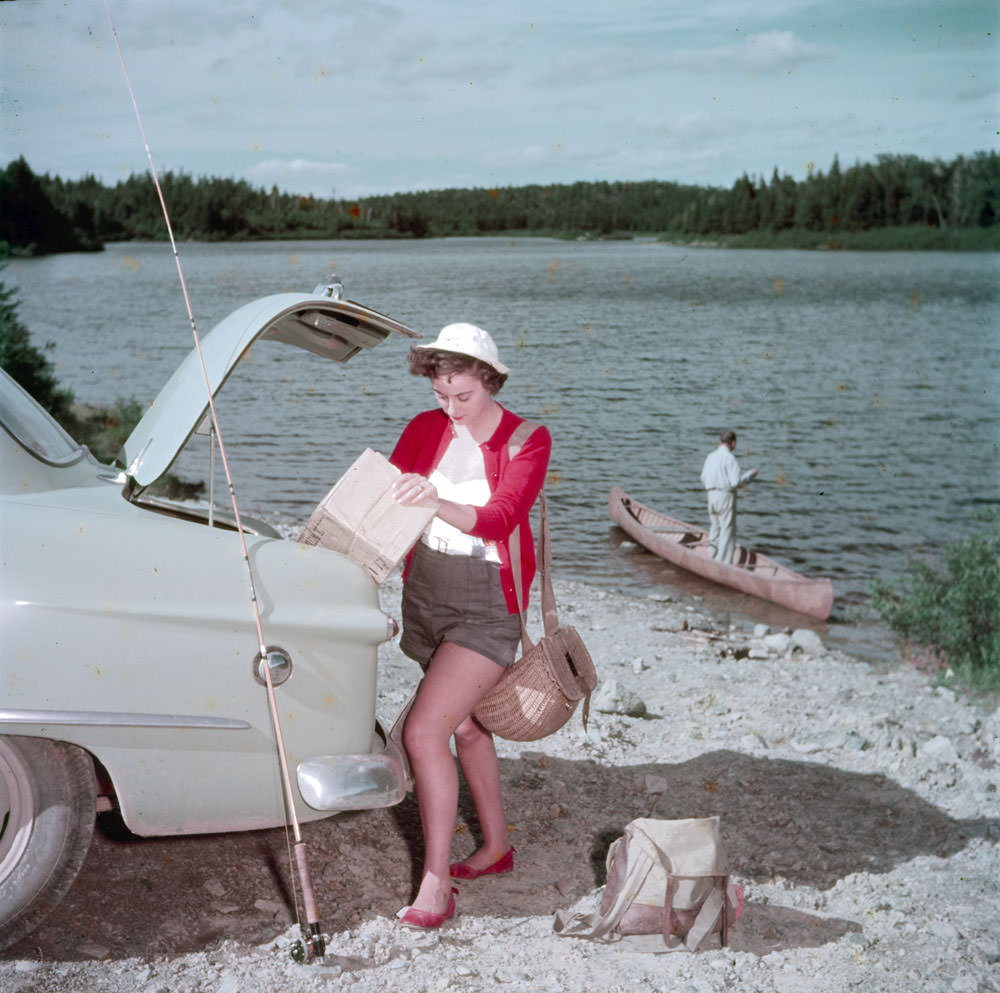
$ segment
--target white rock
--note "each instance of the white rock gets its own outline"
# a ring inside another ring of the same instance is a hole
[[[800,648],[808,654],[816,655],[821,654],[825,651],[825,647],[820,636],[810,629],[795,629],[791,636],[791,640],[792,644]]]
[[[858,751],[862,751],[870,747],[871,743],[862,735],[858,731],[850,730],[844,736],[844,746]]]
[[[765,647],[774,652],[780,655],[788,651],[791,641],[790,637],[784,633],[776,633],[764,636],[762,640]]]
[[[791,746],[797,751],[804,754],[811,754],[823,751],[836,751],[845,747],[847,740],[846,733],[834,730],[820,734],[818,737],[805,739],[794,739],[790,741]]]
[[[983,721],[982,727],[980,733],[981,739],[987,750],[994,758],[1000,759],[1000,707]]]
[[[619,714],[638,717],[646,714],[646,706],[640,697],[626,688],[616,680],[608,680],[595,691],[591,699],[591,706],[599,712]]]
[[[932,934],[948,941],[953,941],[960,938],[960,932],[951,922],[938,920],[930,920],[927,925],[928,931]]]
[[[954,745],[950,739],[942,735],[937,735],[920,746],[919,753],[921,757],[927,760],[943,764],[953,764],[958,762],[959,758]]]
[[[959,976],[953,982],[951,988],[954,993],[976,993],[980,988],[978,980],[971,976]]]
[[[241,985],[240,979],[231,972],[225,972],[216,988],[216,993],[238,993]]]

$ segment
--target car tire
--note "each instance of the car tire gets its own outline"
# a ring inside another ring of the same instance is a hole
[[[64,897],[83,864],[92,839],[96,815],[96,780],[93,762],[86,752],[74,746],[39,738],[0,736],[0,950],[8,948],[36,928]]]

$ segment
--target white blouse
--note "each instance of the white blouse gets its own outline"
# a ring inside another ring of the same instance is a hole
[[[440,462],[429,478],[437,490],[440,499],[473,506],[485,506],[491,495],[486,476],[483,453],[465,426],[453,425],[453,437]],[[425,530],[421,539],[432,549],[449,554],[467,555],[499,563],[499,554],[495,543],[465,533],[435,516]]]

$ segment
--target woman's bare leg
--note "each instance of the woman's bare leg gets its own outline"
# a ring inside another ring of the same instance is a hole
[[[450,748],[450,739],[460,725],[465,722],[483,696],[499,679],[503,670],[498,664],[474,651],[446,642],[437,650],[421,683],[404,728],[404,741],[413,771],[425,845],[424,875],[413,908],[433,913],[443,913],[447,906],[451,887],[449,871],[452,838],[457,817],[458,773]],[[481,776],[485,755],[481,748],[472,750],[473,778]],[[499,795],[499,774],[496,770],[496,790]]]
[[[464,862],[472,868],[483,869],[497,861],[509,848],[506,819],[504,813],[498,764],[493,737],[471,715],[457,728],[455,736],[457,754],[474,802],[483,838],[481,847]]]

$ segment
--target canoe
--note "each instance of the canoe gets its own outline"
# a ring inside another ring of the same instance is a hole
[[[611,518],[637,543],[671,563],[712,581],[776,603],[814,618],[824,620],[829,616],[833,601],[832,580],[808,578],[759,553],[737,544],[732,565],[716,561],[710,558],[708,531],[651,509],[629,496],[618,486],[610,491],[608,504]]]

